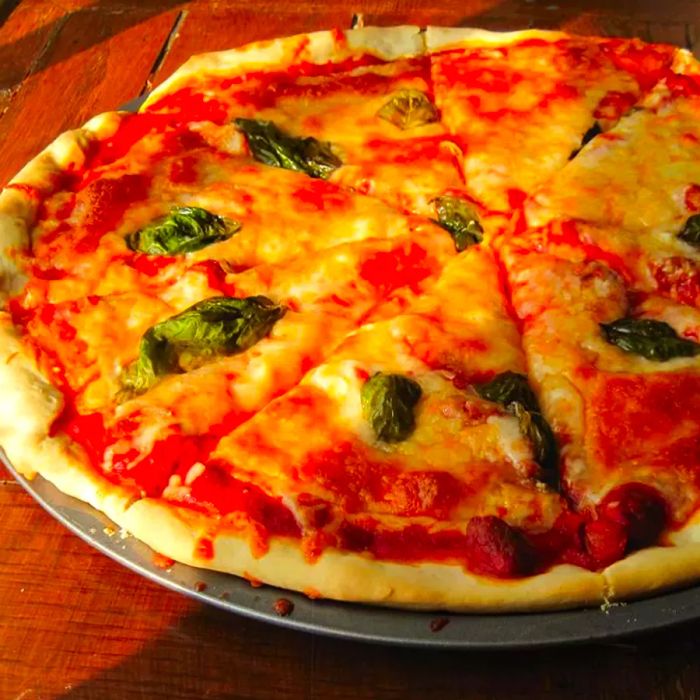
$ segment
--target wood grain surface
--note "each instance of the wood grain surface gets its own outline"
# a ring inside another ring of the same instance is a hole
[[[629,641],[534,652],[490,654],[442,653],[369,646],[297,633],[208,609],[141,579],[90,548],[43,512],[0,467],[0,700],[35,700],[47,698],[141,700],[218,698],[442,700],[447,698],[484,699],[606,699],[694,700],[700,697],[700,624]],[[353,14],[362,13],[366,24],[429,23],[505,29],[560,26],[572,32],[630,35],[692,47],[700,40],[700,4],[695,0],[573,0],[446,0],[430,3],[419,0],[318,0],[193,2],[118,0],[14,0],[0,4],[0,185],[5,183],[23,163],[63,130],[78,125],[99,111],[114,108],[163,80],[191,54],[234,46],[250,40],[350,24]]]

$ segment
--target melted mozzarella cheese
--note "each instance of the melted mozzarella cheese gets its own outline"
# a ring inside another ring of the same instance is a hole
[[[700,109],[700,96],[675,99],[658,107],[639,110],[626,116],[608,133],[595,139],[575,158],[538,190],[528,210],[528,219],[534,226],[562,217],[590,222],[604,226],[607,235],[616,236],[615,228],[619,227],[644,237],[644,244],[650,249],[668,250],[697,258],[698,254],[674,237],[689,214],[684,195],[690,185],[700,182],[700,141],[697,126]]]

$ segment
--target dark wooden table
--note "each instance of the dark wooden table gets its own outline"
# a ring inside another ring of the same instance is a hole
[[[696,700],[700,695],[700,624],[631,641],[535,652],[490,654],[439,653],[362,645],[296,633],[208,609],[139,578],[91,549],[46,515],[0,467],[0,700],[36,700],[44,698],[153,700],[158,698],[391,699],[603,699]],[[57,134],[151,89],[193,53],[232,47],[248,41],[337,26],[349,27],[353,13],[364,13],[365,24],[428,23],[511,29],[529,27],[562,27],[573,32],[627,35],[688,46],[700,45],[700,2],[696,0],[441,0],[327,0],[128,1],[124,0],[0,0],[0,186]]]

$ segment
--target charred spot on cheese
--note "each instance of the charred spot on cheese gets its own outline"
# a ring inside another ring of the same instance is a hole
[[[683,227],[679,233],[678,238],[688,244],[696,248],[700,248],[700,214],[694,214],[687,219]]]
[[[580,146],[570,153],[569,160],[570,160],[577,156],[581,149],[595,137],[603,132],[598,122],[596,121],[584,134],[582,137]]]
[[[628,353],[636,354],[653,361],[663,362],[678,357],[691,357],[700,353],[700,344],[685,338],[679,337],[673,328],[665,322],[651,319],[627,318],[622,318],[607,324],[599,324],[606,341]]]
[[[542,469],[542,481],[555,488],[558,483],[558,447],[553,431],[542,414],[536,397],[524,375],[509,370],[498,375],[489,382],[474,386],[477,393],[484,399],[498,403],[503,406],[518,419],[521,432],[532,444],[536,460]]]
[[[361,400],[363,415],[370,425],[378,439],[387,442],[397,442],[406,440],[415,428],[415,420],[414,409],[422,394],[421,386],[415,381],[403,375],[397,374],[388,374],[379,372],[366,381],[361,390]]]
[[[121,378],[123,398],[144,392],[160,377],[168,374],[185,372],[200,366],[218,357],[243,352],[267,335],[275,324],[284,314],[286,309],[263,296],[255,296],[245,298],[217,297],[204,300],[180,313],[153,326],[142,337],[138,358],[123,371]]]
[[[245,134],[248,145],[254,158],[264,164],[305,173],[315,178],[327,179],[333,171],[342,165],[342,161],[333,151],[330,143],[320,141],[312,137],[295,137],[283,131],[272,122],[261,120],[238,118],[235,122],[236,127]]]
[[[376,116],[389,122],[401,130],[405,130],[436,122],[439,117],[437,109],[425,93],[414,89],[402,89],[394,93],[390,98],[378,111]]]
[[[480,243],[483,238],[483,230],[478,217],[471,205],[461,198],[444,195],[433,200],[437,216],[437,223],[450,233],[454,241],[456,250],[460,252],[472,245]]]
[[[240,230],[241,226],[239,222],[219,216],[199,207],[174,207],[167,216],[127,236],[126,243],[131,250],[149,255],[167,256],[197,251],[211,244],[225,240]]]

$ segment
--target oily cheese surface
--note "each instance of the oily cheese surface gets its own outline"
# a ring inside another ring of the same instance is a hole
[[[401,27],[310,33],[193,58],[151,94],[139,114],[105,114],[60,137],[23,169],[0,195],[0,443],[22,474],[41,476],[93,506],[168,558],[319,596],[394,606],[471,611],[557,609],[633,597],[700,579],[697,534],[700,429],[694,387],[700,381],[699,244],[700,178],[693,155],[700,140],[698,68],[688,54],[674,47],[536,31],[501,34],[472,29]],[[654,329],[627,349],[611,341],[604,326],[632,319]]]

